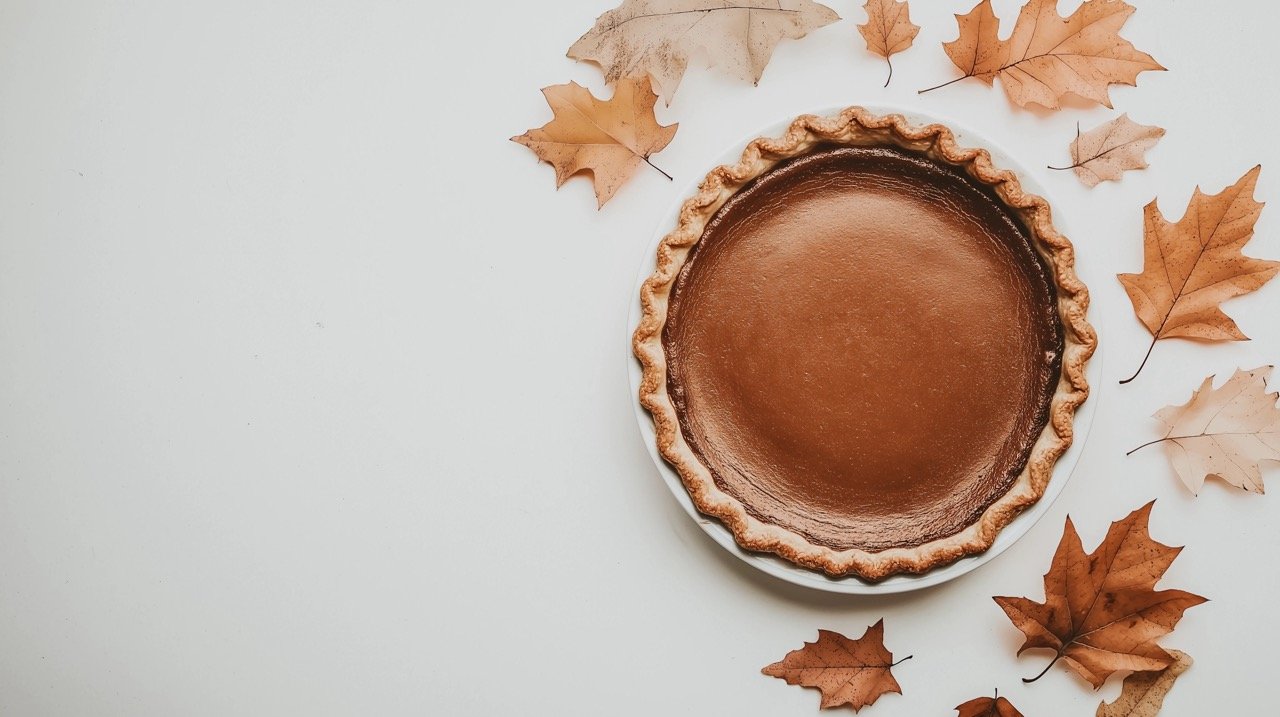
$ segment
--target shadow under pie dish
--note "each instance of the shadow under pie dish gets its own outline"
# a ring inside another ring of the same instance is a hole
[[[1073,414],[1088,394],[1083,368],[1096,343],[1086,319],[1087,291],[1074,275],[1072,246],[1053,227],[1047,202],[1024,191],[1014,173],[994,167],[986,150],[961,148],[944,125],[911,126],[899,115],[878,116],[851,107],[834,117],[802,116],[779,138],[750,141],[738,163],[715,168],[680,210],[677,225],[659,244],[655,271],[641,286],[641,316],[632,343],[641,366],[640,403],[652,416],[658,453],[675,470],[698,511],[721,521],[744,550],[770,553],[827,575],[879,580],[898,573],[918,573],[987,550],[1005,525],[1044,494],[1055,462],[1071,443]]]

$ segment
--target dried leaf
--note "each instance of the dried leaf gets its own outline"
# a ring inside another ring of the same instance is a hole
[[[1023,717],[1023,715],[1010,701],[1003,697],[999,697],[997,692],[996,696],[975,698],[960,705],[955,708],[958,712],[957,717]]]
[[[889,59],[891,55],[908,49],[921,28],[911,22],[907,0],[867,0],[864,6],[868,16],[868,22],[857,27],[865,39],[869,50],[885,58],[889,71],[885,84],[886,88],[892,77],[893,68]]]
[[[1069,167],[1050,167],[1050,169],[1073,169],[1078,178],[1087,186],[1093,187],[1103,181],[1120,179],[1126,170],[1146,169],[1145,152],[1155,145],[1166,131],[1158,126],[1147,126],[1135,123],[1124,114],[1081,135],[1077,126],[1077,136],[1070,146],[1073,164]]]
[[[822,694],[821,709],[849,704],[855,712],[875,702],[881,695],[891,692],[901,694],[901,689],[890,669],[896,665],[883,643],[883,619],[867,629],[861,638],[853,640],[835,632],[820,629],[818,640],[788,653],[783,660],[769,665],[762,670],[763,674],[783,679],[789,684],[818,688]]]
[[[660,126],[653,113],[656,100],[647,78],[628,78],[617,84],[613,97],[607,101],[595,98],[587,89],[573,82],[547,87],[542,90],[555,116],[551,122],[511,139],[530,148],[541,159],[555,167],[557,187],[579,172],[591,172],[599,207],[603,206],[641,163],[650,163],[648,157],[664,148],[674,137],[678,125]]]
[[[1031,0],[1022,7],[1009,39],[1001,41],[998,36],[998,21],[988,0],[983,0],[966,15],[956,15],[960,34],[956,41],[944,43],[944,49],[964,75],[933,89],[971,77],[977,77],[990,85],[998,75],[1010,100],[1021,106],[1038,104],[1050,109],[1058,109],[1062,98],[1070,93],[1111,107],[1108,87],[1112,84],[1135,85],[1139,72],[1165,69],[1149,55],[1136,49],[1117,34],[1135,9],[1121,0],[1086,0],[1070,17],[1064,18],[1057,13],[1057,0]]]
[[[1136,672],[1125,678],[1121,695],[1111,704],[1101,703],[1097,709],[1096,717],[1155,717],[1161,708],[1165,696],[1173,685],[1174,681],[1192,665],[1193,659],[1185,653],[1175,650],[1168,650],[1169,654],[1176,659],[1169,667],[1159,671]]]
[[[1165,451],[1178,475],[1190,491],[1198,493],[1207,477],[1217,477],[1246,491],[1264,493],[1264,488],[1259,461],[1280,461],[1280,393],[1267,393],[1267,383],[1273,367],[1265,366],[1248,371],[1238,370],[1219,388],[1213,389],[1213,376],[1206,378],[1187,403],[1179,406],[1169,406],[1154,414],[1166,427],[1165,436],[1147,444],[1164,443]]]
[[[1156,591],[1154,587],[1181,550],[1152,540],[1147,529],[1152,502],[1113,523],[1103,541],[1093,553],[1086,555],[1071,519],[1067,518],[1064,534],[1044,579],[1045,602],[1039,603],[1020,597],[997,597],[993,598],[1026,638],[1018,654],[1029,649],[1050,649],[1056,656],[1033,681],[1044,675],[1060,658],[1097,689],[1115,671],[1143,671],[1165,669],[1174,659],[1155,640],[1173,630],[1186,609],[1205,602],[1203,597],[1179,590]]]
[[[1007,50],[998,38],[999,24],[989,0],[983,0],[966,15],[955,15],[960,32],[956,40],[943,44],[944,50],[956,65],[966,74],[951,83],[974,76],[992,86],[995,75],[1003,68]]]
[[[669,105],[687,67],[691,55],[700,50],[731,74],[758,84],[777,44],[784,38],[797,39],[840,18],[833,10],[811,0],[677,0],[625,0],[618,7],[601,15],[592,28],[569,48],[568,57],[575,59],[596,62],[604,69],[607,83],[613,84],[626,77],[649,74],[657,92]]]
[[[1144,209],[1144,268],[1140,274],[1118,274],[1139,318],[1153,336],[1151,347],[1160,339],[1180,337],[1211,341],[1248,339],[1219,306],[1220,302],[1258,289],[1280,271],[1280,262],[1254,259],[1240,252],[1252,236],[1254,225],[1264,205],[1252,197],[1261,168],[1259,164],[1218,195],[1204,195],[1197,186],[1184,216],[1173,224],[1165,219],[1153,199]],[[1141,370],[1141,365],[1136,373],[1121,383],[1132,381]],[[1152,351],[1149,347],[1143,366]]]

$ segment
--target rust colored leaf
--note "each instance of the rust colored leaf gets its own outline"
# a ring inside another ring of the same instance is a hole
[[[1185,653],[1175,650],[1167,651],[1176,660],[1168,667],[1159,671],[1136,672],[1125,678],[1120,696],[1111,704],[1101,703],[1097,709],[1096,717],[1155,717],[1161,708],[1165,697],[1178,677],[1192,665],[1193,659]]]
[[[960,34],[956,41],[944,43],[944,49],[964,75],[931,90],[974,76],[990,85],[998,75],[1010,100],[1021,106],[1036,104],[1057,110],[1064,95],[1072,94],[1110,107],[1109,86],[1113,84],[1135,85],[1139,72],[1165,69],[1149,55],[1136,49],[1117,34],[1135,9],[1121,0],[1086,0],[1070,17],[1064,18],[1057,13],[1057,0],[1031,0],[1022,7],[1009,39],[1001,41],[998,35],[998,21],[988,0],[983,0],[966,15],[956,15]]]
[[[647,78],[629,78],[617,83],[613,97],[606,101],[595,98],[587,89],[573,82],[543,88],[543,92],[555,118],[543,126],[510,139],[530,148],[541,159],[555,167],[557,187],[579,172],[591,172],[598,206],[603,206],[641,163],[651,164],[648,157],[665,147],[675,135],[677,125],[660,126],[653,113],[656,100]],[[655,166],[664,176],[671,177]]]
[[[1257,290],[1280,271],[1280,262],[1245,257],[1241,250],[1253,235],[1254,226],[1264,205],[1252,198],[1261,168],[1260,164],[1246,173],[1240,180],[1217,195],[1205,195],[1197,186],[1184,216],[1174,224],[1165,219],[1154,200],[1144,208],[1144,270],[1139,274],[1118,274],[1138,317],[1154,337],[1147,353],[1135,374],[1120,383],[1128,383],[1139,374],[1157,341],[1174,336],[1208,341],[1243,340],[1248,338],[1219,307],[1222,301]]]
[[[907,0],[867,0],[864,6],[868,16],[868,22],[857,27],[865,39],[869,50],[885,58],[889,70],[885,85],[887,87],[892,77],[893,70],[890,55],[909,49],[920,28],[911,22]]]
[[[1119,180],[1126,170],[1144,169],[1148,166],[1144,154],[1164,136],[1165,130],[1156,126],[1147,126],[1135,123],[1124,114],[1081,135],[1077,125],[1077,136],[1070,146],[1073,164],[1068,167],[1050,167],[1050,169],[1073,169],[1078,178],[1087,186],[1093,187],[1103,181]]]
[[[1023,717],[1022,713],[1007,699],[999,696],[998,692],[992,697],[982,697],[967,701],[955,708],[958,712],[957,717]]]
[[[1213,376],[1207,377],[1186,404],[1165,407],[1154,416],[1166,426],[1165,435],[1138,448],[1161,442],[1178,476],[1192,493],[1198,493],[1207,477],[1217,477],[1234,486],[1256,493],[1265,492],[1259,461],[1280,461],[1280,393],[1267,393],[1267,382],[1274,367],[1264,366],[1248,371],[1238,370],[1219,388],[1213,389]]]
[[[1175,659],[1155,642],[1158,638],[1172,631],[1187,608],[1206,602],[1203,597],[1180,590],[1159,590],[1153,589],[1182,549],[1155,542],[1147,531],[1151,502],[1112,525],[1103,541],[1093,553],[1086,554],[1071,519],[1067,519],[1064,534],[1044,580],[1045,600],[1042,604],[1022,597],[997,597],[993,598],[1026,638],[1018,653],[1031,649],[1049,649],[1056,654],[1040,674],[1024,682],[1034,682],[1060,659],[1097,689],[1115,671],[1145,671],[1165,669]]]
[[[785,39],[799,39],[816,29],[834,22],[840,18],[832,9],[811,0],[625,0],[618,7],[601,15],[593,27],[569,48],[567,55],[574,59],[595,62],[604,69],[607,83],[613,84],[629,76],[649,75],[657,92],[669,104],[686,70],[690,56],[701,50],[711,61],[736,77],[758,83],[778,43]]]
[[[817,642],[805,643],[803,648],[789,652],[784,659],[763,668],[763,674],[783,679],[789,684],[817,688],[822,692],[821,709],[849,705],[855,712],[875,702],[881,695],[891,692],[901,694],[901,689],[891,672],[892,667],[910,657],[895,662],[883,642],[883,619],[867,629],[861,638],[853,640],[835,632],[820,629]]]

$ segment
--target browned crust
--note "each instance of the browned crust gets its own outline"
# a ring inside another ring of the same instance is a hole
[[[795,119],[781,138],[758,138],[748,143],[737,164],[715,167],[680,209],[677,227],[663,238],[657,250],[656,270],[641,286],[642,317],[633,335],[633,351],[644,369],[638,400],[652,415],[659,453],[674,467],[698,510],[725,523],[743,549],[776,554],[794,563],[835,576],[855,575],[870,581],[900,573],[918,573],[989,549],[1001,529],[1044,494],[1056,461],[1072,443],[1074,413],[1089,395],[1084,365],[1096,348],[1096,334],[1086,318],[1088,291],[1075,274],[1073,245],[1053,227],[1050,205],[1039,196],[1025,192],[1014,172],[994,167],[987,150],[958,147],[952,131],[939,123],[915,128],[898,113],[879,117],[859,107],[849,107],[833,118],[806,114]],[[955,535],[911,548],[895,548],[873,553],[857,549],[839,551],[811,543],[802,536],[749,515],[740,501],[717,488],[710,472],[686,444],[667,390],[666,359],[661,340],[672,285],[710,218],[735,191],[782,160],[803,154],[820,141],[851,145],[895,145],[962,168],[972,177],[993,187],[999,198],[1019,215],[1031,233],[1037,249],[1052,267],[1057,286],[1059,311],[1065,330],[1065,350],[1057,389],[1051,401],[1050,420],[1033,446],[1029,461],[1008,492],[994,502],[975,523]]]

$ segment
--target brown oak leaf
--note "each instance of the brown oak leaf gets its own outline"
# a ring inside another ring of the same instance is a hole
[[[663,149],[674,137],[678,125],[660,126],[653,113],[656,100],[647,78],[629,78],[617,83],[613,97],[606,101],[595,98],[587,89],[573,82],[543,88],[543,93],[555,116],[549,123],[510,139],[530,148],[541,159],[555,167],[557,187],[579,172],[591,172],[598,206],[603,206],[642,163],[647,163],[665,176],[672,178],[650,162],[648,156]]]
[[[1231,187],[1216,195],[1206,195],[1197,187],[1182,218],[1173,224],[1164,218],[1154,199],[1144,208],[1144,265],[1141,274],[1118,274],[1136,313],[1153,337],[1146,355],[1134,375],[1120,383],[1129,383],[1140,373],[1157,341],[1174,336],[1209,341],[1244,340],[1248,338],[1218,306],[1222,301],[1257,290],[1280,271],[1280,262],[1245,257],[1241,250],[1253,235],[1254,226],[1264,205],[1252,197],[1262,166],[1255,166]]]
[[[604,69],[607,83],[613,84],[628,76],[649,75],[657,92],[669,105],[687,67],[690,56],[699,50],[731,74],[757,84],[777,45],[784,38],[799,39],[814,30],[837,21],[839,17],[832,9],[811,0],[625,0],[618,7],[598,17],[594,26],[570,47],[567,54],[574,59],[595,62]]]
[[[857,27],[865,39],[869,50],[885,58],[888,69],[888,76],[884,86],[888,86],[893,74],[893,68],[890,59],[892,55],[910,48],[921,27],[910,22],[908,0],[867,0],[864,6],[868,16],[868,22]]]
[[[1155,640],[1173,630],[1186,609],[1205,602],[1203,597],[1180,590],[1159,590],[1153,589],[1182,549],[1155,542],[1148,533],[1148,520],[1153,503],[1149,503],[1112,524],[1104,540],[1092,554],[1086,554],[1071,519],[1067,519],[1064,534],[1044,580],[1045,600],[1042,604],[1022,597],[993,597],[1026,638],[1018,653],[1031,649],[1047,649],[1056,652],[1052,660],[1037,677],[1023,680],[1030,683],[1042,677],[1060,658],[1096,689],[1115,671],[1144,671],[1164,669],[1174,660]]]
[[[1280,461],[1280,393],[1267,393],[1267,382],[1274,367],[1264,366],[1247,371],[1238,370],[1219,388],[1213,389],[1213,376],[1207,377],[1187,403],[1162,409],[1153,416],[1166,426],[1165,435],[1142,446],[1163,443],[1167,455],[1180,479],[1194,493],[1198,493],[1207,477],[1217,477],[1234,486],[1256,493],[1265,492],[1259,461]]]
[[[1165,69],[1149,55],[1136,49],[1117,34],[1135,9],[1121,0],[1086,0],[1070,17],[1064,18],[1057,13],[1057,0],[1031,0],[1022,7],[1009,39],[1001,41],[998,35],[998,21],[988,0],[983,0],[966,15],[956,15],[959,31],[957,40],[944,44],[945,51],[964,76],[921,92],[939,88],[974,76],[990,85],[999,76],[1010,100],[1021,106],[1038,104],[1050,109],[1059,109],[1062,97],[1071,94],[1111,107],[1108,88],[1112,84],[1135,85],[1139,72]]]
[[[1178,677],[1192,665],[1193,659],[1185,653],[1175,650],[1168,650],[1169,654],[1176,660],[1168,667],[1159,671],[1136,672],[1125,678],[1120,696],[1113,703],[1100,703],[1095,717],[1155,717],[1161,708],[1165,697]]]
[[[763,674],[783,679],[789,684],[818,688],[822,694],[821,709],[849,705],[856,711],[875,702],[881,695],[891,692],[901,694],[901,689],[890,669],[911,656],[895,662],[883,642],[883,619],[867,629],[861,638],[852,640],[836,632],[820,629],[817,642],[805,643],[803,648],[789,652],[781,661],[771,664],[762,669]]]
[[[1093,187],[1103,181],[1119,180],[1125,171],[1148,168],[1144,153],[1155,145],[1166,131],[1159,127],[1138,124],[1129,119],[1127,113],[1121,116],[1082,134],[1077,124],[1077,136],[1070,146],[1072,164],[1067,167],[1048,167],[1057,170],[1073,169],[1076,175],[1086,186]]]
[[[1022,713],[1007,699],[999,696],[997,691],[993,697],[982,697],[967,701],[955,708],[958,712],[957,717],[1023,717]]]

